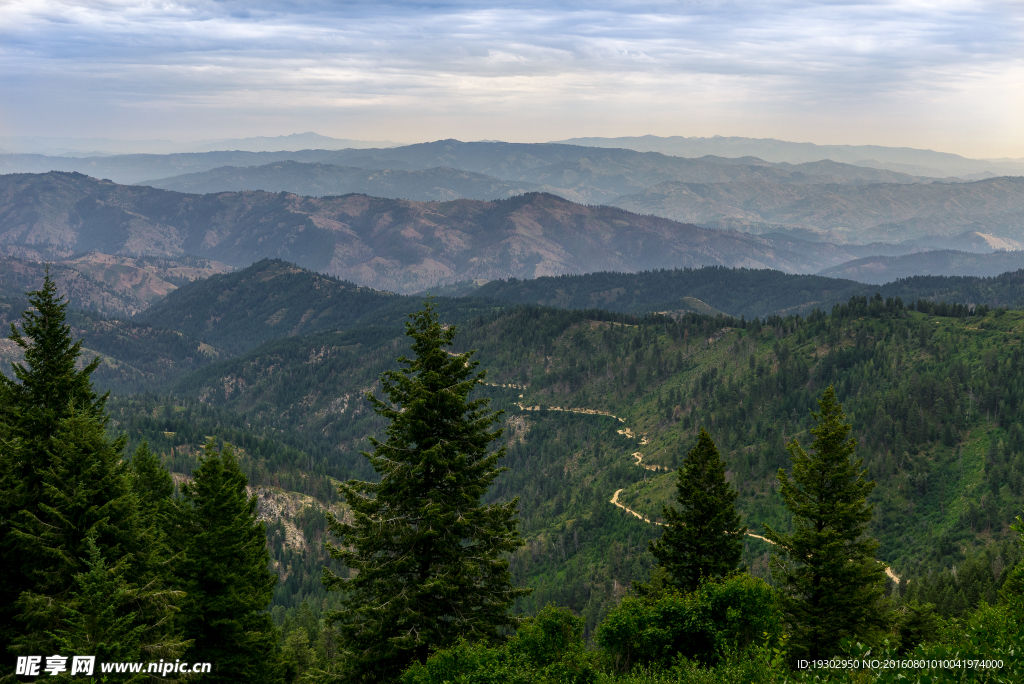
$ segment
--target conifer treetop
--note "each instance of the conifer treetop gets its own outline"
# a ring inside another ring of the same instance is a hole
[[[735,570],[740,560],[746,528],[734,506],[737,493],[726,480],[724,463],[711,436],[702,427],[697,443],[689,452],[683,466],[678,471],[676,500],[679,508],[663,507],[666,524],[661,540],[649,542],[650,550],[670,575],[675,586],[685,591],[695,591],[702,580],[722,577]]]
[[[872,516],[872,505],[865,500],[876,484],[864,479],[863,459],[853,460],[857,441],[849,435],[852,427],[847,423],[834,389],[830,385],[819,401],[819,411],[812,414],[818,424],[810,430],[814,438],[810,455],[794,438],[787,446],[793,465],[792,479],[780,468],[778,475],[781,496],[793,516],[793,533],[783,535],[765,524],[765,537],[774,544],[777,553],[772,560],[772,574],[779,582],[782,593],[782,606],[793,631],[790,650],[798,657],[820,658],[836,654],[841,638],[856,636],[870,640],[886,626],[884,595],[884,566],[874,558],[879,544],[866,533]]]
[[[75,367],[82,352],[82,340],[74,341],[70,326],[65,322],[68,303],[58,292],[47,265],[43,284],[40,290],[27,293],[32,308],[22,313],[23,322],[20,330],[12,322],[9,338],[24,351],[25,364],[13,363],[14,380],[0,375],[0,384],[11,402],[5,409],[19,414],[33,427],[41,428],[44,435],[52,435],[58,421],[67,416],[71,407],[105,418],[104,411],[107,394],[97,395],[91,384],[91,376],[101,362],[98,356],[79,370]]]
[[[338,487],[351,510],[351,520],[344,523],[328,515],[330,530],[343,541],[338,547],[327,545],[332,556],[357,573],[346,578],[324,569],[327,588],[345,590],[344,609],[333,614],[349,671],[344,681],[387,681],[415,661],[424,662],[429,654],[462,638],[472,641],[501,640],[504,630],[520,621],[507,613],[515,598],[529,592],[512,586],[507,555],[522,545],[517,529],[518,500],[484,505],[480,501],[502,469],[497,465],[505,449],[488,450],[504,431],[492,428],[502,413],[489,410],[487,399],[469,399],[470,391],[486,377],[471,358],[472,352],[452,354],[443,349],[452,344],[457,329],[443,326],[429,301],[406,325],[413,355],[397,359],[407,367],[381,374],[383,400],[369,393],[367,397],[376,412],[389,421],[385,440],[369,439],[375,450],[363,453],[380,476],[379,482],[348,481]]]

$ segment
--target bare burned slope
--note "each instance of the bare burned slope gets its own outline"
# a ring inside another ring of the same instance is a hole
[[[354,195],[312,198],[285,193],[241,192],[193,195],[101,181],[79,174],[54,172],[46,174],[14,174],[0,177],[0,245],[30,245],[46,258],[90,250],[113,254],[197,255],[241,267],[263,258],[279,258],[379,289],[413,292],[435,285],[469,279],[520,278],[607,270],[624,271],[709,265],[768,267],[790,272],[814,272],[859,256],[833,245],[768,239],[730,231],[708,230],[662,218],[638,215],[617,208],[576,204],[552,195],[533,193],[498,201],[416,202]]]

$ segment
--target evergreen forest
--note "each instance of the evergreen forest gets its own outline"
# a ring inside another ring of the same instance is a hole
[[[1018,309],[1020,272],[991,279],[914,278],[875,288],[819,277],[724,269],[585,276],[491,283],[465,297],[395,296],[270,260],[240,271],[184,285],[134,318],[120,319],[69,308],[51,279],[26,297],[0,301],[0,317],[9,328],[0,406],[0,635],[4,682],[85,678],[70,671],[14,673],[28,656],[95,655],[98,662],[210,662],[210,673],[94,673],[95,681],[339,682],[915,682],[1024,682],[1024,310]]]

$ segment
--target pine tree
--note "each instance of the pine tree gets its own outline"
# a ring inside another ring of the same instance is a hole
[[[278,578],[269,568],[270,559],[264,524],[257,520],[257,497],[247,495],[247,481],[230,446],[218,451],[212,440],[207,444],[191,482],[182,485],[183,500],[173,515],[172,545],[183,552],[184,558],[176,564],[178,587],[186,593],[178,620],[183,636],[194,643],[182,658],[194,662],[211,662],[214,670],[203,679],[212,683],[240,682],[261,684],[283,681],[276,641],[276,632],[267,611]]]
[[[787,446],[794,466],[791,480],[781,468],[778,474],[782,498],[793,516],[793,534],[780,534],[765,524],[765,537],[775,544],[780,554],[773,557],[772,572],[782,592],[782,606],[791,628],[791,655],[795,658],[825,658],[835,654],[842,638],[855,636],[869,640],[887,625],[884,604],[884,566],[874,559],[879,544],[866,534],[873,508],[865,499],[876,484],[863,478],[863,460],[852,461],[856,446],[833,387],[829,386],[819,401],[820,412],[812,414],[817,424],[811,431],[814,437],[812,454],[808,454],[794,438]]]
[[[661,539],[649,543],[650,551],[669,574],[673,584],[681,590],[689,592],[697,589],[703,579],[722,577],[735,570],[740,560],[746,530],[734,506],[737,493],[725,479],[725,464],[721,459],[715,443],[705,430],[701,428],[697,444],[688,454],[683,466],[678,469],[676,502],[680,508],[664,507],[663,513],[666,523]]]
[[[457,328],[442,326],[429,301],[406,325],[414,357],[397,359],[408,367],[384,373],[381,380],[388,401],[367,395],[376,413],[389,421],[386,441],[370,439],[375,451],[365,454],[381,478],[379,483],[349,481],[338,488],[353,513],[350,523],[329,516],[329,527],[342,543],[328,551],[353,571],[346,580],[325,569],[327,588],[344,590],[343,609],[329,616],[337,625],[346,682],[387,682],[415,661],[424,662],[429,654],[464,638],[471,641],[496,641],[519,620],[506,614],[514,599],[529,591],[513,588],[506,555],[522,545],[517,530],[517,499],[503,504],[481,505],[481,499],[502,469],[496,466],[505,449],[489,451],[490,445],[501,436],[503,430],[488,431],[501,414],[488,409],[489,399],[468,399],[471,390],[486,378],[468,353],[451,355],[443,349],[451,344]]]
[[[53,576],[52,559],[39,552],[27,528],[34,526],[49,498],[43,480],[51,470],[62,422],[74,413],[102,420],[106,396],[98,396],[93,390],[90,377],[100,363],[98,357],[80,369],[76,368],[81,352],[81,341],[73,341],[70,328],[65,322],[67,304],[58,294],[47,268],[43,286],[39,291],[28,293],[31,309],[24,312],[21,331],[12,323],[9,339],[23,350],[25,363],[12,363],[14,380],[0,374],[0,643],[11,643],[24,632],[24,625],[17,620],[19,613],[16,603],[22,593],[36,588],[37,573],[46,570]],[[85,533],[81,533],[78,546],[68,550],[71,559],[58,559],[65,571],[59,573],[57,584],[70,589],[72,572],[66,570],[77,562],[76,552],[84,550]]]
[[[138,628],[140,647],[150,655],[174,654],[176,641],[168,632],[174,594],[164,591],[155,565],[142,516],[122,460],[125,439],[107,436],[106,395],[97,396],[89,380],[98,360],[76,370],[82,342],[73,342],[65,317],[66,306],[47,275],[41,290],[28,297],[35,309],[25,312],[21,333],[14,328],[10,338],[24,350],[26,365],[15,364],[15,381],[4,378],[0,386],[0,455],[3,477],[1,499],[4,507],[2,549],[2,630],[11,649],[20,653],[52,652],[55,636],[74,614],[85,615],[75,596],[78,579],[96,552],[105,563],[125,569],[136,597],[132,629]]]
[[[173,479],[167,469],[162,464],[158,455],[150,450],[148,441],[143,441],[137,448],[131,460],[132,487],[142,507],[148,510],[152,510],[169,503],[174,491]]]
[[[125,559],[109,568],[95,542],[95,537],[91,534],[87,539],[88,555],[84,560],[85,569],[75,576],[75,586],[69,595],[69,603],[61,624],[53,631],[57,652],[95,655],[98,662],[125,661],[139,661],[142,657],[142,643],[147,626],[139,622],[137,606],[141,598],[138,588],[125,578],[128,568]]]

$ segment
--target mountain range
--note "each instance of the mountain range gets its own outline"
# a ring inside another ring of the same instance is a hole
[[[240,268],[266,257],[277,257],[367,286],[399,292],[415,292],[433,286],[470,279],[520,278],[607,270],[624,271],[715,265],[772,268],[789,272],[814,272],[871,254],[869,248],[809,242],[781,237],[770,239],[732,231],[706,229],[653,216],[642,216],[613,207],[580,205],[550,194],[530,193],[496,201],[417,202],[352,195],[318,198],[257,191],[195,195],[101,181],[76,173],[0,175],[0,246],[8,255],[50,259],[90,251],[124,255],[145,254],[166,257],[194,255]]]
[[[921,275],[991,277],[999,274],[1024,268],[1024,251],[1002,251],[991,254],[974,254],[951,250],[935,250],[894,257],[884,256],[873,256],[855,260],[821,271],[820,275],[838,278],[846,278],[865,283],[879,284]]]
[[[499,200],[412,201],[353,194],[307,198],[286,192],[240,191],[198,195],[102,181],[78,173],[0,175],[0,254],[31,260],[79,260],[75,268],[84,273],[83,253],[94,269],[135,268],[123,259],[142,254],[170,260],[195,255],[216,272],[245,266],[264,258],[280,258],[369,287],[407,293],[468,280],[488,280],[608,271],[634,272],[653,269],[710,266],[769,268],[791,273],[821,273],[870,256],[898,257],[942,246],[989,252],[969,258],[948,255],[944,267],[925,266],[939,257],[921,256],[901,262],[892,278],[921,273],[956,275],[993,275],[1016,267],[1016,257],[990,253],[996,248],[1020,247],[1024,237],[1005,229],[1022,240],[973,231],[938,238],[921,236],[917,242],[854,244],[806,240],[802,234],[775,232],[759,236],[734,230],[712,229],[612,207],[581,205],[552,194],[531,192]],[[962,190],[957,205],[944,215],[966,221],[971,188],[1005,208],[1022,183],[1010,178],[940,187]],[[469,184],[478,181],[470,173],[436,169],[425,173],[379,174],[380,183],[396,177],[410,187],[442,171]],[[854,263],[844,276],[875,282],[880,278],[869,268]],[[885,187],[928,191],[930,185],[894,185]],[[140,281],[131,286],[133,296],[145,296]],[[123,304],[133,311],[141,310],[137,304]]]
[[[0,155],[0,170],[31,172],[66,170],[114,180],[192,193],[257,190],[319,197],[357,193],[387,198],[426,201],[506,198],[527,192],[548,192],[579,203],[608,205],[698,225],[761,234],[781,233],[796,239],[842,243],[922,243],[899,252],[938,248],[984,251],[1020,248],[1024,242],[1020,227],[1024,209],[1024,178],[998,177],[975,182],[954,180],[940,183],[931,178],[827,160],[770,163],[754,157],[674,157],[655,152],[558,144],[467,143],[448,140],[393,148],[256,152],[237,151],[163,155],[127,155],[85,158]],[[986,236],[976,247],[964,247],[964,233]],[[894,255],[884,250],[871,255]]]
[[[140,312],[184,284],[233,270],[227,265],[196,257],[173,259],[146,257],[134,258],[94,252],[71,256],[65,259],[51,259],[44,267],[40,254],[28,250],[27,258],[0,257],[0,297],[21,300],[26,292],[39,288],[48,268],[60,291],[65,294],[74,307],[107,316],[128,317]]]
[[[873,145],[824,145],[777,140],[726,136],[698,137],[645,135],[628,137],[581,137],[557,142],[584,146],[621,148],[687,157],[714,155],[726,157],[754,156],[767,161],[797,163],[827,159],[844,163],[934,177],[958,176],[966,179],[975,180],[996,175],[1019,175],[1024,173],[1024,159],[975,159],[933,150]]]
[[[801,164],[774,164],[752,157],[733,159],[721,157],[689,159],[650,152],[544,143],[464,142],[456,140],[444,140],[394,148],[257,152],[227,151],[159,155],[141,154],[78,158],[50,157],[39,155],[0,155],[0,171],[17,172],[76,171],[125,183],[148,183],[174,175],[206,171],[224,166],[248,167],[289,160],[369,169],[424,170],[443,166],[483,174],[509,181],[539,183],[577,192],[589,202],[637,191],[668,180],[697,183],[751,181],[821,183],[921,182],[920,176],[824,161]]]
[[[797,172],[778,166],[732,163],[706,158],[683,168],[616,168],[614,173],[584,175],[578,168],[553,178],[551,167],[515,172],[516,181],[442,166],[416,171],[362,169],[325,164],[285,161],[254,167],[226,167],[142,183],[158,188],[197,193],[250,190],[283,191],[315,196],[361,193],[375,196],[430,201],[461,199],[499,199],[526,192],[549,192],[577,202],[600,203],[704,226],[726,228],[757,234],[783,232],[802,239],[843,243],[898,242],[940,238],[946,240],[968,232],[988,236],[989,241],[967,251],[990,251],[994,248],[1020,249],[1024,244],[1021,228],[1024,211],[1024,178],[1002,177],[967,183],[863,182],[844,165],[816,162]],[[702,177],[708,182],[660,181],[636,193],[613,196],[614,192],[657,180],[671,172],[678,177]],[[587,160],[593,167],[602,160]]]
[[[397,198],[421,201],[447,201],[464,198],[485,200],[500,199],[527,192],[546,191],[565,196],[556,188],[535,183],[508,181],[484,174],[442,167],[411,171],[395,169],[374,170],[328,164],[299,162],[287,160],[253,167],[226,166],[206,171],[139,183],[162,189],[201,194],[231,191],[262,190],[273,192],[287,192],[308,196],[327,196],[357,193],[380,197]]]
[[[613,199],[609,204],[640,213],[649,213],[686,222],[724,227],[756,233],[795,229],[833,241],[861,243],[880,242],[902,242],[977,232],[1012,241],[1014,249],[1024,243],[1024,176],[995,178],[967,183],[925,183],[911,184],[875,183],[866,185],[749,183],[741,182],[698,184],[669,181],[650,187],[639,193]]]

